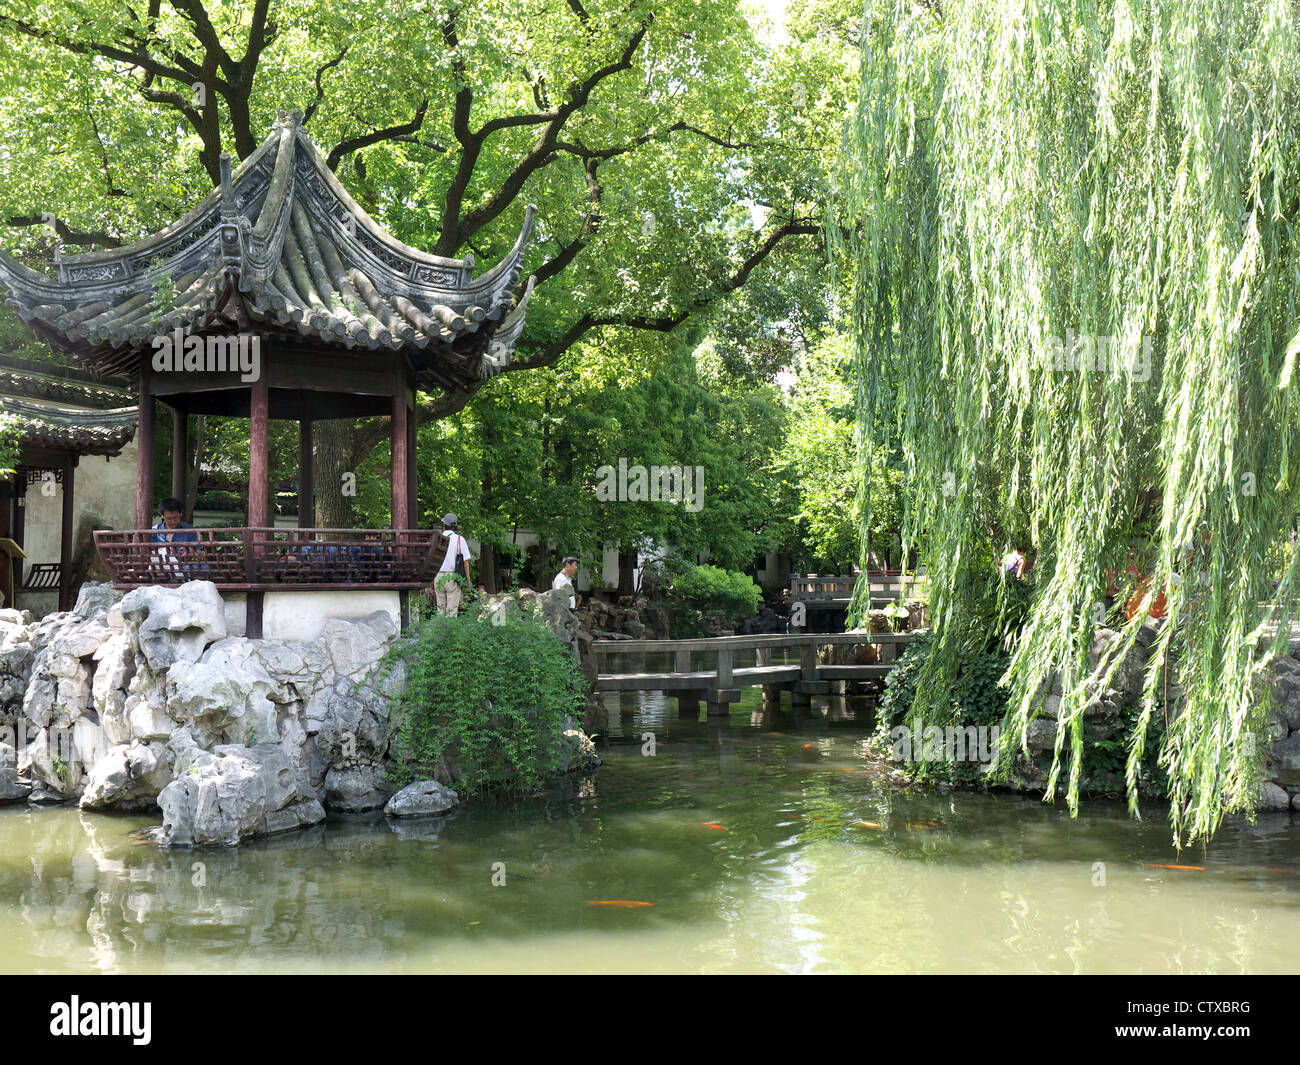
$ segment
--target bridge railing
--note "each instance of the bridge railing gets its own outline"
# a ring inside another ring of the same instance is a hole
[[[792,575],[790,579],[789,594],[791,601],[813,602],[829,600],[846,600],[852,597],[857,578],[851,575],[815,576]],[[900,573],[868,574],[871,600],[876,601],[895,601],[901,597],[908,599],[920,597],[926,590],[926,574],[909,574],[905,577]]]
[[[736,656],[738,652],[754,651],[756,670],[773,669],[772,658],[773,651],[797,649],[799,653],[798,680],[806,684],[818,683],[823,668],[818,661],[818,649],[823,646],[877,645],[879,649],[876,665],[886,665],[894,660],[915,636],[915,632],[899,633],[821,633],[757,635],[671,640],[596,640],[592,645],[599,673],[608,678],[615,675],[607,673],[604,663],[624,655],[666,653],[672,655],[673,667],[669,672],[676,675],[692,674],[702,688],[729,690],[736,684]],[[715,669],[692,670],[692,654],[699,652],[715,655]],[[666,679],[665,673],[643,674],[647,679],[646,688],[653,691],[655,679]],[[796,667],[782,667],[787,673]],[[750,683],[762,683],[760,677]]]

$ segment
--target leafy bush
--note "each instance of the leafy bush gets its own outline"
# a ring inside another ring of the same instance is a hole
[[[1007,709],[1008,691],[997,683],[1010,662],[1009,655],[985,651],[961,669],[953,690],[953,701],[946,714],[925,715],[926,724],[966,726],[1000,726]],[[914,697],[917,678],[932,639],[928,632],[916,636],[885,679],[885,690],[878,707],[878,734],[885,744],[890,729],[904,723]],[[1090,738],[1085,727],[1084,768],[1090,774],[1113,774],[1121,778],[1125,773],[1131,736],[1140,715],[1140,706],[1130,705],[1123,712],[1123,730],[1109,739]],[[1168,783],[1166,769],[1158,760],[1165,733],[1164,719],[1158,710],[1149,723],[1141,765],[1142,787],[1163,795]],[[977,781],[978,774],[970,763],[958,763],[944,767],[944,774],[954,780]]]
[[[234,511],[242,511],[246,504],[246,496],[242,497],[238,493],[222,490],[212,490],[198,493],[195,503],[195,510]]]
[[[964,726],[994,725],[1000,722],[1006,710],[1007,691],[997,683],[1010,662],[1008,656],[985,651],[963,667],[956,682],[952,705],[943,713],[926,716],[927,722],[943,726],[950,724]],[[930,633],[917,634],[885,679],[885,692],[878,707],[878,718],[885,729],[904,723],[914,697],[917,677],[932,640]]]
[[[527,792],[534,791],[554,765],[556,738],[585,706],[586,681],[570,651],[535,615],[512,613],[497,625],[470,617],[429,617],[411,630],[411,635],[389,652],[389,666],[399,657],[406,662],[406,690],[398,701],[400,720],[393,737],[394,764],[389,774],[399,784],[434,776],[442,755],[458,763],[463,775],[456,788],[473,793],[498,784]]]
[[[674,577],[668,592],[668,601],[672,611],[671,624],[674,639],[708,636],[710,627],[733,628],[741,621],[755,616],[762,596],[761,590],[747,574],[702,565],[692,567]]]

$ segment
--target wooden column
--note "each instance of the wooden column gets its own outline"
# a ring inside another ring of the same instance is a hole
[[[152,368],[148,358],[142,358],[140,362],[139,379],[139,409],[137,435],[137,464],[135,518],[135,528],[140,529],[150,528],[152,524],[154,480],[154,410],[150,376]]]
[[[60,551],[59,611],[71,610],[71,590],[74,508],[74,471],[77,460],[76,456],[70,454],[63,468],[63,484]]]
[[[184,515],[185,488],[188,448],[188,414],[173,407],[172,411],[173,429],[172,473],[171,495],[182,501],[182,516],[192,520],[192,515]]]
[[[269,511],[269,462],[268,447],[269,425],[269,395],[267,370],[263,365],[261,376],[252,385],[250,391],[250,461],[248,515],[248,527],[263,528],[271,526],[273,518]],[[263,592],[249,590],[246,601],[246,637],[259,640],[263,634]],[[250,579],[259,571],[255,542],[250,533],[245,535],[246,576]]]
[[[419,528],[418,483],[417,433],[417,420],[414,406],[412,403],[408,408],[407,426],[408,432],[408,512],[406,518],[406,527],[410,529]]]
[[[299,443],[299,467],[298,528],[314,528],[314,478],[312,436],[312,418],[307,414],[300,420]]]
[[[255,528],[270,527],[271,517],[268,511],[269,473],[268,446],[269,420],[269,397],[266,370],[251,387],[250,408],[250,460],[248,514],[248,526]]]
[[[11,537],[20,548],[24,547],[27,476],[23,469],[16,474],[15,489],[14,512]],[[25,575],[25,566],[22,558],[15,558],[11,560],[13,575],[13,597],[12,606],[17,607],[17,591],[21,589]]]
[[[26,498],[27,490],[27,479],[26,472],[20,470],[16,477],[16,493],[14,519],[11,537],[20,547],[24,547]],[[21,585],[21,580],[17,583]]]
[[[409,527],[410,514],[409,501],[410,473],[409,438],[409,414],[404,380],[400,380],[392,401],[391,434],[391,493],[390,524],[395,529]]]

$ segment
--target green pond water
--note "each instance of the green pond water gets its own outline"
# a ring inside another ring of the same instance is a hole
[[[230,849],[162,852],[130,834],[158,818],[85,814],[70,808],[0,807],[0,972],[517,972],[538,973],[725,972],[1236,973],[1295,972],[1300,964],[1300,822],[1286,813],[1230,822],[1207,849],[1175,852],[1160,808],[1134,823],[1118,803],[1088,802],[1077,821],[1032,797],[898,789],[888,782],[889,767],[866,754],[867,731],[841,701],[802,717],[763,714],[753,689],[725,723],[679,722],[675,704],[655,695],[610,697],[611,727],[599,774],[531,799],[467,805],[448,820],[390,824],[380,815],[337,819],[303,832]],[[655,735],[655,754],[642,754],[647,731]],[[638,907],[591,905],[609,901],[653,903]],[[1163,864],[1202,866],[1203,871],[1154,868]]]

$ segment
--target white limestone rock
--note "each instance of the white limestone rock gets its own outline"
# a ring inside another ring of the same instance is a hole
[[[107,612],[123,598],[123,592],[116,590],[110,582],[86,582],[81,587],[71,613],[80,618],[89,619],[103,612]]]
[[[397,629],[387,612],[377,611],[361,620],[330,619],[325,624],[320,639],[324,644],[338,678],[360,679],[369,673],[385,652],[389,643],[397,637]]]
[[[129,810],[153,807],[160,791],[170,783],[172,775],[173,753],[162,743],[142,743],[137,740],[128,745],[114,746],[90,769],[80,801],[82,809],[100,809],[112,807]]]
[[[30,786],[19,778],[17,752],[12,745],[0,742],[0,803],[6,803],[26,800],[30,791]]]
[[[192,727],[197,742],[206,747],[225,741],[255,744],[278,741],[275,704],[268,698],[274,684],[251,657],[241,666],[228,661],[217,663],[203,661],[169,673],[167,684],[167,714],[173,721]]]
[[[330,767],[325,778],[325,803],[329,809],[344,812],[359,812],[384,808],[394,789],[386,785],[384,768],[379,765],[359,765],[343,768]]]
[[[421,780],[410,784],[393,795],[384,808],[385,814],[392,817],[420,817],[444,813],[456,806],[459,800],[456,792],[434,780]]]
[[[1257,809],[1270,810],[1286,810],[1290,807],[1291,798],[1284,789],[1271,782],[1264,782],[1261,787],[1256,804]]]
[[[210,753],[185,744],[186,737],[174,737],[172,746],[176,754],[175,778],[157,797],[165,820],[158,840],[162,846],[233,845],[243,839],[290,830],[325,819],[321,804],[310,795],[298,773],[279,749],[268,744],[250,748],[223,744]]]
[[[133,635],[150,668],[157,673],[177,663],[196,663],[210,643],[226,638],[227,633],[222,600],[213,582],[195,580],[175,588],[143,587],[129,592],[121,602],[121,612],[127,631]]]

